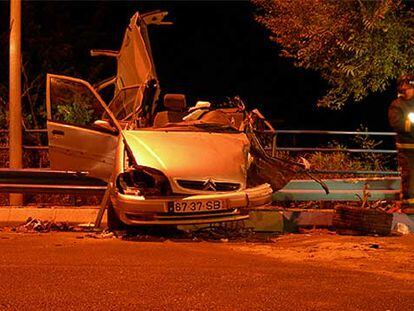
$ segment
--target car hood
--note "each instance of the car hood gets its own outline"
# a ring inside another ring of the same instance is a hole
[[[246,183],[247,167],[249,144],[247,137],[242,133],[236,133],[232,134],[226,133],[192,132],[146,131],[138,130],[140,131],[125,131],[124,136],[139,165],[150,167],[161,171],[172,181],[179,179],[194,180],[206,180],[235,182],[239,183],[244,188]]]

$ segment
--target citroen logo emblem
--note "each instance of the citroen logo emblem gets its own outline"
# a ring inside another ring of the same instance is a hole
[[[216,185],[213,180],[209,179],[208,180],[204,182],[203,186],[203,190],[206,191],[216,191]]]

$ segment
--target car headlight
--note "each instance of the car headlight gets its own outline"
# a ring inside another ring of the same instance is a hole
[[[165,196],[171,194],[171,188],[168,180],[165,175],[161,172],[152,168],[141,166],[127,169],[124,173],[119,174],[117,180],[117,187],[120,192],[124,194],[147,196]]]

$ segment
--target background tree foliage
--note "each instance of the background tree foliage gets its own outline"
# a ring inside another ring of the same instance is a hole
[[[96,10],[92,10],[84,3],[75,4],[67,2],[47,2],[25,1],[22,6],[22,104],[24,124],[27,128],[42,128],[46,127],[45,87],[46,73],[52,73],[80,77],[92,81],[101,80],[105,65],[114,70],[115,61],[103,59],[91,59],[88,49],[105,47],[105,42],[109,45],[114,43],[106,39],[110,23],[103,24],[103,21],[108,20],[111,15],[110,8],[100,5]],[[0,79],[0,128],[7,128],[8,96],[8,74],[1,74]],[[2,28],[0,32],[0,72],[8,73],[9,28]],[[8,25],[9,15],[9,2],[0,2],[0,19],[3,23]],[[87,9],[81,10],[82,6]]]
[[[318,105],[335,109],[339,109],[348,101],[360,101],[372,92],[384,91],[396,77],[403,73],[412,71],[414,66],[414,51],[413,47],[414,39],[413,11],[409,8],[410,4],[395,0],[382,0],[374,1],[352,0],[343,1],[327,0],[252,0],[258,7],[257,20],[272,32],[272,40],[276,42],[282,47],[281,56],[292,58],[296,66],[317,71],[329,83],[330,87],[322,98],[318,100]]]

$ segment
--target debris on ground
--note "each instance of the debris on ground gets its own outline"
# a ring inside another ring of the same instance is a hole
[[[406,224],[398,222],[395,226],[395,227],[394,231],[398,234],[405,235],[410,233],[410,229]]]
[[[237,222],[233,223],[221,223],[198,227],[186,230],[180,230],[176,228],[138,228],[132,231],[121,231],[115,232],[116,236],[121,238],[124,240],[142,242],[162,242],[166,241],[181,242],[201,242],[203,241],[225,243],[232,242],[247,242],[270,243],[274,242],[275,234],[271,233],[257,233],[251,228],[246,228],[242,222]]]
[[[68,225],[70,224],[66,222],[56,222],[34,218],[29,217],[24,224],[19,225],[14,227],[4,227],[0,228],[0,231],[15,232],[21,233],[32,232],[39,232],[44,233],[53,231],[78,232],[97,232],[101,233],[103,229],[95,228],[94,223],[79,224],[75,226]]]
[[[120,235],[117,236],[126,241],[143,242],[164,242],[168,239],[161,236],[144,234],[139,234],[135,233],[125,232],[124,234]],[[180,237],[179,239],[184,242],[195,242],[184,238]]]
[[[374,249],[379,249],[380,247],[380,245],[376,243],[372,243],[374,244],[369,244],[369,248]]]
[[[108,230],[104,230],[104,231],[93,233],[89,233],[84,236],[88,238],[99,239],[108,239],[117,238],[117,235],[113,232]]]
[[[24,224],[20,225],[16,227],[12,228],[12,231],[23,233],[28,232],[39,232],[44,233],[52,231],[73,231],[73,227],[69,225],[69,224],[65,222],[61,222],[45,221],[35,218],[33,218],[29,217]]]
[[[103,230],[102,228],[96,228],[94,223],[81,223],[83,224],[78,224],[75,228],[74,226],[74,231],[81,232],[97,232],[101,233]]]
[[[315,227],[313,228],[299,228],[298,231],[300,234],[315,235],[335,235],[337,234],[336,231],[333,231],[327,228],[321,228]]]

